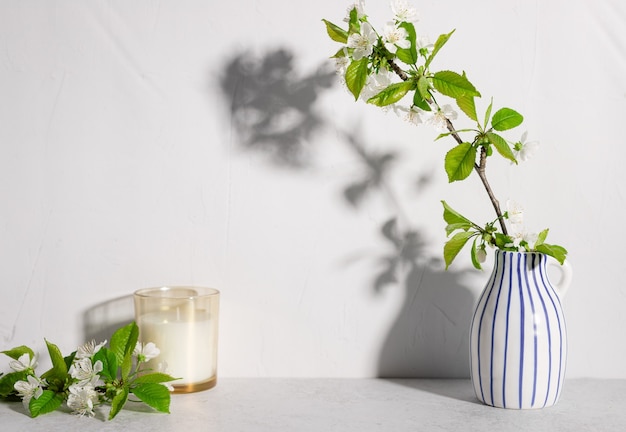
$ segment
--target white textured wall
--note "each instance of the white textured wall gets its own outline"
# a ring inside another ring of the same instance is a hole
[[[68,352],[88,337],[105,338],[112,327],[132,318],[131,292],[141,287],[170,284],[210,285],[222,290],[220,369],[221,376],[467,376],[467,330],[472,304],[488,274],[470,270],[467,252],[445,273],[440,258],[444,237],[440,198],[482,221],[493,217],[477,179],[448,186],[442,166],[447,142],[432,143],[434,130],[411,127],[392,115],[350,100],[325,60],[338,48],[326,37],[321,18],[340,23],[347,5],[333,0],[294,2],[285,0],[191,1],[0,1],[0,10],[0,351],[23,343],[42,348],[44,336]],[[568,376],[626,377],[623,366],[626,292],[622,261],[625,190],[623,121],[626,115],[626,4],[618,0],[574,1],[453,1],[417,3],[422,16],[417,31],[435,37],[456,27],[456,33],[439,56],[440,69],[465,70],[486,98],[523,112],[531,138],[541,141],[541,151],[528,163],[516,168],[494,158],[489,170],[497,195],[524,203],[529,224],[538,230],[551,227],[550,240],[568,247],[576,275],[565,305],[570,341]],[[394,283],[376,283],[399,255],[392,240],[414,239],[414,254],[401,257]],[[382,187],[358,188],[371,178],[378,159],[388,153],[396,156]],[[390,16],[386,2],[370,1],[366,11],[381,26]],[[389,230],[395,217],[397,231]]]

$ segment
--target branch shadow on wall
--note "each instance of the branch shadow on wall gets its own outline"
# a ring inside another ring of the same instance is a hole
[[[404,377],[469,377],[468,357],[469,325],[475,296],[467,286],[468,271],[444,270],[441,260],[426,256],[427,245],[423,234],[413,228],[387,181],[388,174],[400,156],[393,151],[369,151],[370,145],[354,132],[358,127],[340,134],[341,140],[354,155],[356,161],[362,167],[361,174],[343,186],[341,193],[347,205],[360,212],[370,197],[380,195],[387,199],[395,213],[378,228],[381,239],[380,255],[373,257],[380,266],[373,271],[370,289],[382,295],[385,290],[401,288],[404,294],[404,301],[382,344],[378,364],[378,376],[387,378]],[[274,166],[302,169],[310,165],[315,134],[326,127],[340,128],[321,115],[316,104],[321,94],[331,88],[336,79],[334,72],[322,67],[305,76],[299,76],[295,71],[293,55],[288,50],[276,49],[255,60],[247,53],[241,53],[228,61],[220,79],[220,85],[228,106],[231,124],[242,151],[262,151]],[[430,183],[429,174],[417,173],[414,184],[416,198]]]
[[[324,127],[325,121],[322,115],[315,110],[318,96],[333,85],[335,73],[327,67],[322,67],[308,75],[298,76],[295,67],[293,55],[286,49],[275,49],[258,60],[246,52],[234,57],[228,62],[220,79],[220,87],[227,101],[230,113],[231,128],[235,131],[242,150],[260,152],[266,154],[270,161],[279,166],[295,168],[303,168],[308,165],[312,150],[309,146],[314,133]]]
[[[349,204],[357,209],[366,204],[367,197],[373,195],[384,195],[396,211],[397,215],[389,219],[380,227],[379,234],[384,244],[380,249],[388,251],[378,256],[379,268],[373,275],[372,289],[379,295],[388,287],[403,287],[404,300],[401,308],[382,345],[378,365],[378,376],[386,378],[407,377],[431,377],[464,378],[469,376],[469,326],[475,297],[466,284],[472,271],[445,270],[441,259],[426,256],[427,244],[422,233],[412,227],[387,181],[389,173],[400,156],[392,152],[375,153],[367,150],[367,145],[357,134],[349,133],[343,137],[363,167],[362,175],[344,187],[344,196]],[[428,175],[421,175],[414,181],[416,198],[431,184]]]

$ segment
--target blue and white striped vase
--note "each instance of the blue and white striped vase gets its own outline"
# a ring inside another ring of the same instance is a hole
[[[567,344],[566,326],[561,301],[571,282],[571,268],[566,261],[563,266],[547,255],[536,252],[510,252],[496,249],[493,271],[484,290],[480,296],[472,319],[470,333],[470,371],[473,385],[477,398],[484,403],[496,407],[518,409],[542,408],[554,405],[558,400],[562,389],[566,366]],[[554,265],[561,269],[562,277],[558,284],[549,282],[547,264]]]

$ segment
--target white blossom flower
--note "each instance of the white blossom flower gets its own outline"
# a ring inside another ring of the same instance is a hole
[[[523,227],[524,219],[523,215],[524,211],[523,207],[518,203],[511,200],[507,200],[506,204],[507,208],[508,219],[514,231],[520,231],[519,228]]]
[[[88,342],[78,348],[75,357],[75,359],[91,358],[95,354],[108,342],[106,340],[100,344],[96,344],[95,340],[90,341],[92,342]]]
[[[42,395],[43,391],[42,385],[45,383],[33,375],[27,375],[27,381],[18,381],[14,384],[14,388],[22,399],[23,406],[27,409],[29,409],[30,400],[34,397],[36,399]]]
[[[377,40],[377,36],[371,25],[365,21],[361,26],[361,33],[354,33],[350,35],[347,42],[347,46],[354,49],[352,56],[354,60],[359,60],[370,55],[372,53],[374,44]]]
[[[366,101],[373,97],[392,84],[392,79],[393,75],[389,72],[385,70],[382,70],[378,73],[374,73],[368,76],[366,83],[361,92],[360,96],[362,100]]]
[[[349,67],[350,61],[346,46],[343,49],[343,56],[337,57],[335,59],[335,72],[343,78],[345,75],[348,65]]]
[[[28,370],[33,370],[38,366],[37,360],[37,356],[36,354],[31,358],[29,353],[24,353],[16,360],[11,361],[9,364],[10,368],[17,372]]]
[[[157,366],[157,372],[168,374],[168,365],[166,361],[162,361],[164,362],[159,362]],[[175,390],[173,386],[170,382],[162,382],[164,383],[160,383],[167,388],[171,393]]]
[[[78,384],[74,384],[69,387],[69,392],[67,401],[67,405],[76,415],[93,417],[95,413],[93,409],[98,402],[98,394],[92,385],[88,385],[82,386]]]
[[[527,142],[527,131],[522,134],[521,140],[514,145],[514,153],[516,160],[524,162],[528,160],[533,157],[535,153],[539,146],[539,143],[536,141]]]
[[[512,236],[513,242],[505,244],[505,247],[512,247],[516,248],[519,252],[523,252],[527,250],[533,250],[538,237],[539,236],[535,233],[523,231],[513,232]],[[521,243],[525,241],[527,248]]]
[[[429,54],[432,50],[434,47],[434,45],[430,40],[428,36],[419,35],[421,36],[416,36],[416,47],[417,51],[425,55]]]
[[[356,2],[348,7],[346,13],[346,17],[344,18],[344,22],[349,22],[350,20],[350,14],[352,10],[356,8],[357,12],[357,19],[361,19],[365,17],[364,6],[364,0],[357,0]]]
[[[408,38],[409,36],[407,30],[401,27],[397,27],[395,23],[390,22],[385,25],[383,32],[383,37],[384,45],[390,53],[396,53],[398,47],[406,49],[411,46],[410,42]]]
[[[425,122],[431,125],[439,132],[447,132],[448,120],[455,120],[457,117],[457,113],[452,108],[449,104],[444,104],[439,110],[431,112],[426,113],[426,117]]]
[[[418,125],[424,122],[422,117],[424,112],[417,107],[413,106],[409,108],[404,106],[398,105],[394,105],[394,112],[399,116],[405,121],[412,124]]]
[[[78,384],[83,386],[89,383],[94,384],[98,382],[99,378],[99,374],[103,369],[103,363],[99,360],[92,364],[91,358],[82,358],[74,362],[68,371],[71,377],[78,380]]]
[[[418,22],[419,18],[417,11],[414,7],[411,6],[407,0],[392,0],[390,6],[396,20],[400,22]]]
[[[154,343],[150,342],[143,344],[141,342],[137,342],[136,346],[132,354],[136,356],[139,362],[146,362],[156,357],[160,354],[160,350],[156,346]]]

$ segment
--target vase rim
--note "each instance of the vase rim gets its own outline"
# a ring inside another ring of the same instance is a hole
[[[537,251],[514,251],[504,250],[497,248],[495,249],[497,253],[503,253],[522,254],[533,254],[546,255],[545,253]]]

